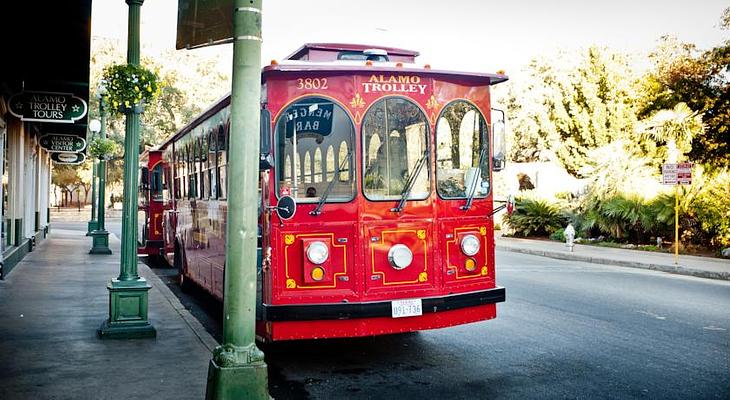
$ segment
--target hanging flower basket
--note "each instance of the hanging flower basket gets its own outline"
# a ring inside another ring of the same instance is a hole
[[[115,142],[111,139],[105,138],[96,137],[96,138],[91,139],[88,145],[88,151],[90,155],[101,160],[108,160],[112,158],[115,154],[117,150],[117,146]]]
[[[145,104],[150,104],[159,93],[161,89],[161,83],[158,76],[153,72],[141,66],[125,64],[107,66],[104,70],[102,81],[107,90],[104,99],[106,103],[110,105],[112,110],[122,113],[143,113]]]

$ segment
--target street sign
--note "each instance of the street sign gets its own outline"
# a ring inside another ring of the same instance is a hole
[[[39,92],[27,91],[12,96],[9,100],[9,111],[15,116],[19,118],[23,121],[36,122],[59,123],[73,123],[86,115],[88,108],[86,102],[81,98],[69,93],[45,92]]]
[[[233,0],[178,0],[178,15],[176,49],[189,49],[210,46],[225,43],[231,43],[233,39]]]
[[[62,152],[73,153],[82,151],[86,147],[86,143],[85,139],[78,136],[72,135],[52,134],[48,134],[41,137],[39,141],[41,146],[49,152]]]
[[[672,163],[667,163],[662,165],[662,183],[666,185],[676,185],[678,184],[687,185],[691,184],[691,173],[692,163],[680,163],[676,164]]]
[[[692,175],[691,171],[692,167],[692,163],[678,163],[677,166],[677,180],[678,184],[683,184],[687,185],[691,184],[692,180]]]
[[[51,153],[50,157],[53,162],[60,164],[69,164],[74,165],[82,163],[86,158],[85,153],[76,153],[58,152],[56,153]]]

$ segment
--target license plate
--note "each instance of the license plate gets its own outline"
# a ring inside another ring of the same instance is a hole
[[[407,317],[414,316],[418,316],[422,315],[422,299],[405,299],[403,300],[396,300],[392,301],[392,317],[395,318]]]

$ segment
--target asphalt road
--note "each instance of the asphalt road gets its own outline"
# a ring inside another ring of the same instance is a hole
[[[287,342],[264,346],[269,372],[270,394],[277,399],[543,399],[641,398],[654,399],[730,399],[730,282],[709,280],[635,269],[557,260],[515,253],[498,252],[498,283],[507,288],[507,302],[499,305],[497,320],[433,331],[359,339]],[[174,286],[172,269],[156,268],[185,304],[219,341],[221,305],[200,290],[185,296]]]

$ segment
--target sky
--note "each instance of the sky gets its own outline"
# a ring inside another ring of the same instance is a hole
[[[571,51],[593,45],[607,46],[615,50],[639,56],[650,52],[662,35],[674,35],[681,41],[694,43],[701,49],[708,49],[730,38],[730,32],[719,29],[720,15],[730,4],[728,0],[601,0],[512,0],[499,2],[488,0],[370,0],[366,1],[320,0],[264,0],[262,63],[267,64],[273,59],[280,60],[306,42],[331,42],[367,44],[418,50],[421,54],[416,63],[431,64],[432,68],[484,72],[506,71],[510,75],[517,74],[532,57],[555,54],[558,49]],[[146,0],[142,8],[141,39],[143,46],[157,50],[174,49],[177,17],[177,0]],[[126,40],[127,6],[123,0],[94,0],[92,11],[92,35]],[[230,68],[232,46],[228,44],[194,50],[180,50],[221,57],[221,68]]]

